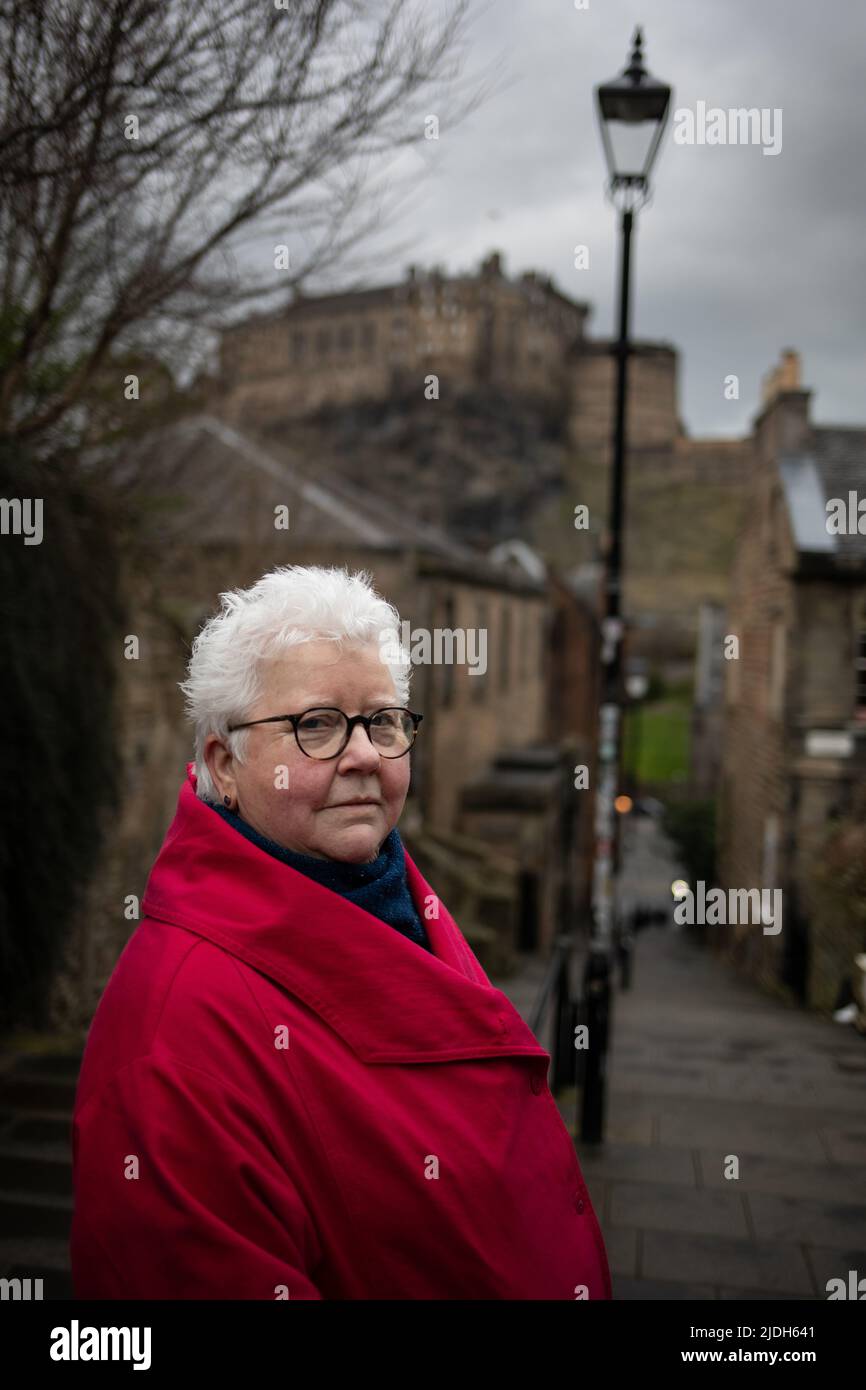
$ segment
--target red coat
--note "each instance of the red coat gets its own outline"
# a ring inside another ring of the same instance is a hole
[[[549,1059],[504,994],[493,987],[443,904],[437,918],[423,916],[432,891],[407,853],[408,883],[433,945],[432,955],[383,922],[251,844],[197,797],[191,763],[175,815],[147,884],[141,921],[122,953],[92,1021],[78,1085],[73,1122],[75,1209],[70,1241],[75,1297],[181,1299],[607,1299],[613,1297],[604,1244],[573,1146],[545,1080]]]

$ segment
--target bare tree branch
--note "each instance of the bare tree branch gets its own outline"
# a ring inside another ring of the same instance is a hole
[[[445,129],[453,128],[488,95],[483,83],[461,92],[459,54],[470,0],[456,0],[434,29],[418,0],[291,0],[0,0],[0,265],[0,433],[30,438],[71,419],[99,368],[114,350],[134,351],[181,326],[213,330],[245,304],[263,304],[333,267],[383,225],[382,208],[362,220],[371,168],[383,154],[423,142],[425,116],[435,114]],[[272,258],[251,260],[248,240],[268,221],[291,247],[291,271],[276,272]]]

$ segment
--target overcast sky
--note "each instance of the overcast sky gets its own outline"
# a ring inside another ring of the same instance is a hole
[[[760,378],[788,345],[801,351],[804,384],[813,389],[813,418],[820,423],[866,423],[866,58],[866,7],[855,0],[590,0],[588,9],[576,10],[574,0],[479,0],[473,5],[464,69],[468,75],[498,63],[502,87],[456,129],[448,129],[447,109],[439,112],[441,129],[433,154],[404,151],[389,168],[388,179],[412,178],[412,197],[394,233],[411,238],[414,249],[403,263],[440,264],[450,273],[473,270],[491,249],[501,249],[510,277],[530,268],[552,276],[563,293],[592,305],[589,333],[605,337],[613,332],[617,266],[617,217],[603,193],[604,163],[594,109],[593,86],[622,70],[636,22],[644,25],[646,66],[674,88],[670,120],[655,169],[653,202],[639,214],[635,244],[632,334],[673,343],[680,351],[680,414],[691,435],[735,435],[747,432],[760,400]],[[708,107],[781,109],[781,151],[765,156],[760,145],[678,145],[673,138],[675,112],[703,101]],[[579,242],[590,246],[590,269],[575,270],[573,248]],[[740,400],[724,400],[724,377],[739,375]],[[450,8],[449,0],[425,0],[431,13]],[[393,266],[380,280],[399,278],[404,266]]]

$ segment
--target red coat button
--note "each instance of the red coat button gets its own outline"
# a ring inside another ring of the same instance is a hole
[[[575,1198],[575,1208],[580,1215],[584,1209],[584,1201],[581,1197],[577,1196]]]

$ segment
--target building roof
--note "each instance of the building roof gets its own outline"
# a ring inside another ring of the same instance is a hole
[[[152,431],[104,456],[103,467],[114,484],[143,499],[151,524],[162,538],[201,544],[260,543],[274,536],[274,507],[289,507],[289,533],[303,544],[367,547],[387,551],[415,550],[427,558],[426,570],[437,566],[483,584],[512,589],[538,589],[528,575],[517,576],[512,565],[498,563],[452,538],[435,526],[423,524],[378,495],[331,471],[326,478],[316,477],[316,461],[303,458],[288,445],[264,445],[212,415],[199,414]]]
[[[516,537],[497,544],[488,553],[489,560],[498,565],[505,565],[526,575],[540,583],[545,580],[547,573],[547,565],[543,558],[526,541]]]
[[[828,502],[840,498],[847,509],[850,492],[860,499],[866,498],[866,428],[817,427],[813,430],[814,448],[810,453],[780,455],[779,470],[794,542],[801,556],[821,557],[833,567],[844,568],[866,566],[866,535],[859,532],[855,526],[845,534],[836,534],[828,530]]]

